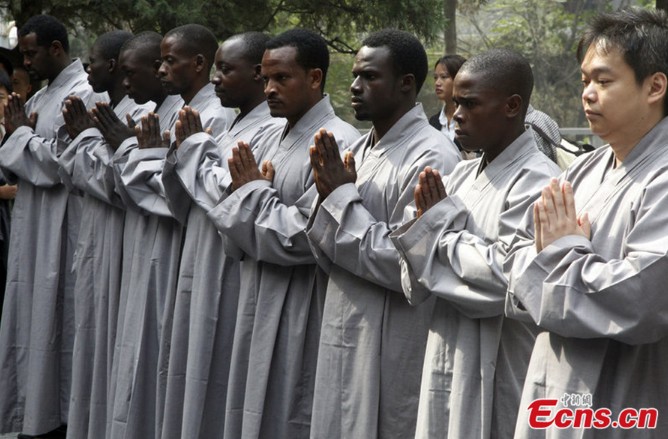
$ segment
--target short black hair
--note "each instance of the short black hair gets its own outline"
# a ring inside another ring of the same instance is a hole
[[[287,46],[295,48],[297,52],[296,57],[296,61],[304,70],[313,69],[320,69],[322,73],[321,91],[324,91],[328,67],[329,67],[329,52],[326,42],[323,37],[314,32],[305,29],[297,28],[282,33],[270,39],[266,44],[265,48],[268,50],[276,49]]]
[[[197,24],[186,24],[172,29],[165,34],[164,38],[173,37],[179,39],[179,44],[187,50],[191,55],[203,54],[208,62],[209,68],[213,65],[216,52],[218,48],[218,43],[216,37],[207,27]]]
[[[649,76],[660,71],[668,76],[668,14],[662,10],[651,10],[632,7],[609,13],[602,13],[594,17],[579,42],[577,50],[577,59],[581,64],[590,46],[596,45],[597,49],[607,52],[612,48],[618,49],[626,62],[633,70],[637,83],[640,84]],[[664,113],[668,115],[668,98],[664,102]]]
[[[395,68],[395,72],[400,75],[411,74],[415,77],[416,89],[416,94],[418,94],[426,78],[429,68],[427,54],[421,42],[411,33],[394,29],[384,29],[373,33],[368,36],[363,40],[362,45],[375,48],[382,47],[387,47],[390,51],[393,64]]]
[[[37,15],[28,19],[22,27],[18,31],[18,37],[24,37],[31,33],[35,33],[38,45],[42,47],[49,47],[53,41],[59,41],[66,53],[69,53],[69,41],[66,28],[59,20],[52,16],[48,15]]]
[[[435,68],[439,65],[443,65],[446,70],[451,78],[454,78],[459,70],[466,60],[463,56],[456,54],[448,54],[450,55],[445,55],[438,59],[434,66]]]
[[[120,30],[115,30],[113,31],[107,32],[99,36],[96,40],[94,44],[100,51],[100,53],[105,60],[118,59],[122,47],[126,41],[130,40],[134,36],[131,32]]]
[[[146,62],[151,62],[160,60],[161,57],[160,46],[163,36],[158,33],[153,31],[145,31],[140,33],[139,33],[127,41],[121,46],[120,53],[130,50],[139,51],[143,60],[144,56]]]
[[[234,35],[227,40],[238,40],[242,42],[244,50],[243,51],[243,58],[252,64],[260,64],[265,50],[266,45],[270,38],[267,34],[260,32],[251,31]]]
[[[509,96],[516,94],[522,98],[522,119],[523,121],[528,107],[534,84],[533,72],[527,59],[519,53],[509,49],[493,49],[468,59],[462,66],[459,71],[480,75],[489,86],[502,92]]]

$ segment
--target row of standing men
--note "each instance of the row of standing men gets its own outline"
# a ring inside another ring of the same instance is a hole
[[[457,139],[468,150],[484,150],[482,158],[460,163],[456,146],[429,124],[416,97],[429,69],[423,46],[409,33],[389,30],[372,33],[363,42],[353,64],[352,105],[358,119],[372,121],[373,129],[363,136],[335,115],[324,89],[329,59],[325,41],[309,31],[294,29],[270,39],[256,32],[228,38],[218,50],[214,35],[199,25],[184,25],[165,34],[113,32],[100,36],[92,48],[87,78],[80,61],[69,60],[66,37],[50,33],[63,27],[51,17],[37,16],[19,30],[19,43],[27,67],[50,82],[23,107],[15,95],[9,100],[0,165],[7,179],[19,183],[13,218],[7,290],[0,335],[2,429],[36,437],[66,424],[69,438],[222,437],[232,438],[491,437],[532,436],[519,405],[527,372],[536,385],[550,358],[544,351],[550,343],[577,344],[559,327],[534,346],[540,323],[552,324],[553,312],[535,304],[552,300],[548,264],[561,271],[559,253],[569,240],[584,238],[597,250],[612,232],[632,229],[631,214],[621,219],[604,215],[606,203],[587,203],[588,213],[600,221],[579,220],[587,235],[558,237],[544,220],[559,212],[571,186],[549,182],[560,170],[539,151],[523,123],[534,82],[525,58],[508,50],[494,50],[468,60],[455,78]],[[665,139],[660,124],[647,130],[619,179],[598,181],[601,189],[633,198],[648,184],[626,181],[640,163],[657,174],[667,162],[654,146]],[[621,404],[629,394],[585,378],[596,371],[569,358],[552,366],[570,379],[548,390],[603,395],[599,403]],[[608,147],[578,161],[566,174],[574,184],[577,204],[596,199],[598,187],[577,180],[621,155]],[[624,345],[606,339],[599,347],[602,368]],[[593,39],[585,48],[583,75],[588,61],[607,62]],[[567,273],[573,296],[589,267]],[[624,266],[614,271],[615,285],[631,278]],[[539,369],[527,371],[532,350]],[[217,71],[209,84],[212,59]],[[617,339],[602,329],[598,337]]]

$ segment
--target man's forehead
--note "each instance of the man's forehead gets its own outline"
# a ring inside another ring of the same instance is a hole
[[[18,39],[19,50],[23,50],[26,48],[33,48],[38,45],[37,44],[37,35],[33,32],[29,33],[29,34],[22,36],[21,35]]]

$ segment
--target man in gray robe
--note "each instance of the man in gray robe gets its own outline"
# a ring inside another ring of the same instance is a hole
[[[322,272],[318,272],[304,232],[309,211],[316,194],[307,151],[317,130],[323,127],[335,133],[341,146],[350,145],[359,135],[358,131],[335,115],[328,96],[323,94],[329,59],[326,43],[318,34],[295,28],[268,41],[262,61],[262,74],[265,81],[265,92],[271,115],[285,117],[287,121],[279,135],[256,149],[255,156],[264,162],[260,172],[249,146],[244,143],[234,149],[229,164],[232,192],[208,214],[224,235],[226,254],[243,256],[240,293],[226,408],[225,438],[244,439],[269,438],[276,439],[309,438],[314,377],[325,284]]]
[[[533,86],[533,77],[530,65],[520,54],[506,50],[493,50],[469,59],[458,72],[454,82],[456,137],[466,150],[482,150],[482,158],[460,163],[442,182],[437,171],[426,168],[414,193],[419,218],[404,225],[392,234],[392,238],[402,257],[402,283],[404,292],[412,304],[419,304],[432,296],[436,297],[424,361],[416,434],[415,438],[512,438],[524,378],[537,331],[535,325],[504,319],[504,309],[507,281],[503,273],[503,262],[516,228],[546,182],[559,173],[559,168],[537,148],[532,131],[525,130],[524,121]]]
[[[120,285],[123,227],[125,211],[113,203],[99,187],[107,167],[98,166],[96,162],[109,162],[113,152],[79,98],[71,96],[65,103],[64,118],[72,141],[60,157],[60,174],[64,184],[71,190],[83,194],[82,216],[75,261],[77,277],[74,289],[75,317],[75,332],[71,399],[68,423],[68,436],[74,438],[100,438],[105,436],[108,392]],[[99,36],[90,50],[89,81],[95,92],[107,92],[111,98],[109,104],[120,119],[125,120],[127,114],[134,121],[154,108],[153,102],[140,106],[128,97],[123,83],[124,77],[118,61],[122,45],[133,36],[127,31],[112,31]]]
[[[7,285],[0,336],[0,432],[22,431],[26,435],[44,434],[66,423],[71,381],[72,347],[74,336],[73,288],[75,280],[72,259],[77,238],[81,213],[81,198],[70,194],[58,175],[58,158],[70,141],[64,125],[62,110],[65,99],[72,94],[80,97],[87,108],[96,101],[107,99],[106,95],[94,94],[80,60],[70,60],[67,32],[64,26],[52,16],[41,15],[30,18],[19,30],[19,47],[26,67],[34,77],[48,80],[48,85],[36,93],[24,106],[16,94],[11,95],[5,117],[8,137],[0,152],[0,167],[9,182],[19,184],[13,211],[13,226],[11,231]]]
[[[164,399],[163,378],[165,365],[169,352],[160,349],[163,329],[171,327],[173,306],[181,249],[184,217],[174,218],[162,181],[162,171],[168,149],[169,138],[164,136],[165,129],[173,133],[178,111],[167,115],[167,120],[174,122],[167,126],[163,125],[163,118],[152,114],[143,117],[135,141],[138,147],[122,144],[125,156],[118,158],[119,186],[129,203],[137,207],[145,215],[135,227],[131,270],[129,274],[127,301],[124,306],[123,333],[117,336],[118,359],[111,430],[111,437],[154,437],[162,422]],[[209,81],[209,74],[217,47],[215,36],[204,26],[190,24],[173,29],[166,34],[160,43],[161,63],[157,73],[167,93],[180,95],[182,102],[199,111],[203,127],[218,136],[225,132],[232,121],[233,111],[222,107]],[[189,204],[189,199],[183,191],[180,203]]]
[[[410,437],[414,434],[422,364],[432,303],[412,308],[401,291],[399,256],[388,235],[403,222],[420,170],[429,165],[450,172],[459,160],[459,153],[453,142],[429,124],[421,104],[416,104],[416,97],[428,73],[427,55],[421,43],[410,33],[394,30],[385,30],[370,35],[364,40],[353,65],[352,104],[357,120],[371,120],[374,129],[354,143],[342,162],[331,135],[321,130],[311,151],[311,159],[319,196],[307,228],[308,237],[319,265],[329,273],[318,355],[311,438],[361,438]]]
[[[578,52],[584,86],[582,101],[592,132],[610,143],[577,159],[564,174],[543,189],[541,197],[518,230],[505,266],[509,273],[507,314],[520,318],[527,315],[548,332],[538,335],[529,366],[515,432],[516,438],[668,438],[668,403],[664,395],[668,387],[668,376],[663,368],[668,358],[668,297],[666,290],[668,267],[668,234],[664,233],[668,217],[668,102],[666,98],[668,67],[668,16],[662,11],[633,9],[596,16],[580,41]],[[575,411],[594,416],[596,428],[586,418],[575,424]]]
[[[244,141],[253,149],[279,135],[285,120],[271,117],[266,100],[260,64],[268,36],[257,32],[249,32],[228,38],[218,50],[215,57],[215,73],[211,81],[222,105],[229,108],[239,108],[239,115],[225,135],[217,142],[209,133],[204,133],[196,110],[187,109],[182,112],[176,126],[176,146],[169,153],[162,178],[171,205],[187,205],[185,201],[173,197],[185,189],[193,203],[189,208],[174,306],[171,332],[163,331],[163,344],[170,346],[166,378],[165,407],[161,438],[202,437],[223,437],[225,405],[239,290],[239,261],[226,256],[217,230],[206,213],[227,195],[231,180],[227,166],[227,158],[239,141]],[[175,184],[180,190],[172,190]]]

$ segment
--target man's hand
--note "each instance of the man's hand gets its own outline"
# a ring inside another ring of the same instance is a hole
[[[353,153],[348,151],[342,160],[340,155],[338,146],[333,134],[322,128],[315,136],[314,141],[315,145],[310,147],[310,158],[315,180],[316,187],[321,198],[324,199],[338,187],[347,183],[355,183],[357,178]]]
[[[441,177],[438,171],[428,166],[419,175],[419,179],[414,192],[414,196],[417,210],[417,216],[420,217],[428,210],[447,196]]]
[[[126,115],[127,125],[119,119],[108,103],[104,102],[98,102],[95,107],[91,111],[93,121],[95,125],[99,130],[112,150],[116,151],[123,141],[131,137],[135,136],[135,127],[136,125],[129,114]]]
[[[194,134],[202,132],[206,132],[210,135],[212,131],[211,128],[203,129],[201,119],[198,111],[186,105],[179,113],[179,117],[175,124],[175,130],[176,148],[178,148],[185,139]]]
[[[65,122],[65,127],[70,138],[73,139],[77,137],[80,133],[89,128],[93,128],[95,125],[91,116],[88,112],[82,100],[77,96],[72,95],[66,99],[63,111],[63,115]]]
[[[141,122],[141,126],[136,126],[135,129],[136,136],[138,140],[138,146],[141,149],[156,148],[169,148],[170,136],[169,130],[167,130],[161,135],[160,131],[159,116],[152,112],[142,117]]]
[[[549,185],[542,190],[541,199],[536,201],[533,208],[535,233],[535,244],[537,252],[541,251],[559,238],[569,235],[581,235],[590,240],[591,226],[587,213],[576,217],[574,198],[572,187],[569,182],[564,182],[560,187],[557,178],[552,178]]]
[[[232,190],[235,190],[252,181],[259,180],[264,180],[272,182],[275,174],[272,164],[268,160],[263,163],[261,172],[258,167],[249,145],[243,141],[239,141],[237,147],[232,148],[232,157],[228,159],[228,165],[232,181]]]
[[[35,130],[38,114],[33,112],[30,117],[26,116],[24,105],[17,93],[13,93],[8,97],[8,101],[4,109],[4,123],[7,134],[10,135],[17,129],[22,126],[27,126]]]

